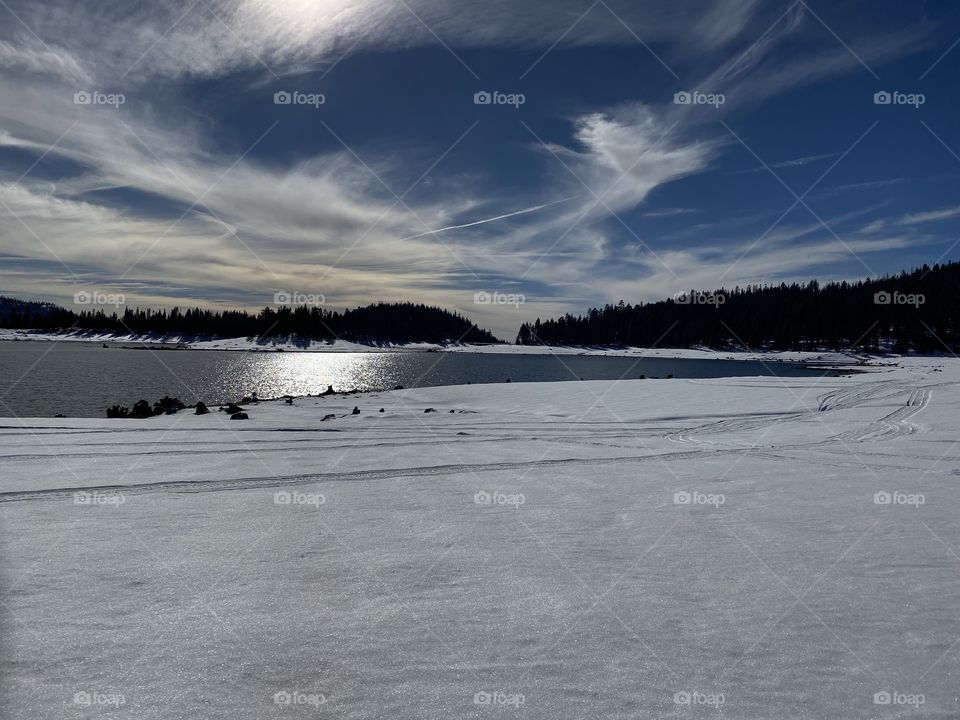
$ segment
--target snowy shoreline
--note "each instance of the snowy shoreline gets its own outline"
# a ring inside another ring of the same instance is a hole
[[[382,344],[367,344],[338,340],[332,342],[314,341],[303,343],[281,340],[259,341],[254,338],[231,338],[209,339],[190,337],[173,337],[159,338],[150,336],[79,333],[48,333],[19,330],[0,329],[0,341],[43,342],[82,342],[108,345],[112,347],[135,347],[189,350],[209,350],[247,352],[378,353],[437,352],[514,355],[578,355],[645,358],[692,359],[754,360],[785,362],[806,362],[815,361],[848,365],[873,358],[886,361],[899,359],[899,355],[877,357],[858,352],[842,352],[826,350],[808,351],[766,351],[699,348],[665,348],[546,346],[501,344],[486,345],[472,344],[445,345],[432,343]]]

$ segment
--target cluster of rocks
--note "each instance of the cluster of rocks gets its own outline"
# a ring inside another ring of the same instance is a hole
[[[178,399],[165,396],[151,406],[145,399],[138,400],[131,409],[117,404],[106,410],[107,418],[146,418],[165,414],[170,415],[189,407]],[[247,420],[249,416],[242,406],[261,402],[256,392],[242,398],[239,403],[229,403],[219,407],[219,411],[227,413],[233,420]],[[314,397],[325,397],[335,395],[347,396],[365,392],[361,390],[335,391],[331,384],[326,390]],[[193,406],[196,415],[203,415],[212,412],[204,402],[199,401]],[[292,406],[294,400],[294,396],[281,396],[285,403]],[[338,416],[332,413],[324,416],[321,421],[333,420]],[[351,415],[359,415],[361,411],[356,405],[352,410]],[[394,390],[403,390],[403,385],[397,385]],[[423,412],[437,412],[432,407]],[[379,412],[386,412],[382,407]]]
[[[107,418],[130,418],[141,419],[165,414],[171,415],[188,407],[177,398],[165,397],[151,405],[144,399],[138,400],[131,409],[117,404],[106,410]]]
[[[233,420],[244,420],[249,419],[249,415],[237,404],[233,403],[229,403],[228,405],[219,407],[219,411],[228,413]],[[250,402],[250,398],[245,398],[240,402]]]

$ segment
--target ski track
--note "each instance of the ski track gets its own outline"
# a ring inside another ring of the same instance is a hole
[[[0,503],[61,498],[77,492],[205,492],[318,483],[376,480],[394,478],[536,469],[567,465],[664,462],[681,461],[697,457],[734,454],[793,460],[791,452],[813,447],[828,452],[850,455],[849,444],[869,445],[929,431],[930,427],[911,420],[930,406],[934,388],[949,382],[912,387],[901,380],[878,380],[833,389],[817,397],[808,410],[747,413],[732,415],[671,415],[643,421],[597,420],[558,417],[537,421],[523,415],[508,414],[505,421],[492,422],[481,419],[436,428],[414,423],[402,427],[346,426],[325,428],[297,425],[266,428],[224,425],[207,430],[223,437],[211,447],[210,439],[195,441],[184,438],[196,431],[190,428],[157,428],[138,424],[132,427],[82,428],[41,425],[7,426],[0,430],[0,463],[27,463],[57,457],[61,462],[134,458],[199,457],[246,452],[267,458],[297,452],[349,453],[361,447],[365,453],[415,447],[429,448],[453,442],[464,447],[497,446],[522,440],[546,446],[546,450],[577,447],[628,450],[635,454],[601,458],[589,457],[544,458],[523,462],[473,463],[388,468],[347,472],[321,472],[257,477],[92,485],[0,492]],[[863,428],[828,434],[827,438],[764,445],[763,440],[772,429],[800,422],[814,423],[829,431],[832,416],[872,407],[884,407],[891,402],[897,405],[893,410],[871,420]],[[2,453],[7,438],[21,438],[26,431],[62,441],[47,453]],[[647,442],[662,440],[692,448],[678,452],[652,450]],[[708,421],[677,428],[676,422],[699,419]],[[837,467],[849,467],[847,463],[829,461]],[[381,415],[378,419],[404,414],[400,412]],[[889,464],[888,468],[909,469]]]

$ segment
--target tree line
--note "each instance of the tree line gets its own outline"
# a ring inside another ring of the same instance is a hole
[[[705,292],[689,291],[673,299],[632,305],[622,302],[591,309],[587,313],[522,324],[516,340],[520,344],[571,345],[618,345],[642,347],[740,347],[805,350],[823,347],[926,352],[960,350],[960,262],[924,266],[895,276],[851,282],[757,285]]]
[[[109,313],[100,308],[77,312],[49,303],[32,302],[0,297],[0,327],[45,331],[85,331],[123,335],[130,334],[170,337],[222,337],[297,338],[305,340],[332,340],[340,338],[358,342],[437,342],[454,341],[486,343],[501,341],[457,313],[417,303],[383,303],[341,312],[306,306],[266,308],[255,314],[239,310],[214,311],[198,308],[162,310],[131,308]]]

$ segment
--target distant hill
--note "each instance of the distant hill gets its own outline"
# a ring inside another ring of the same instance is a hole
[[[517,343],[555,345],[621,345],[643,347],[742,346],[800,350],[818,347],[909,350],[920,352],[953,351],[960,349],[960,262],[924,267],[882,279],[846,282],[767,285],[702,292],[692,290],[677,298],[650,303],[606,305],[576,316],[569,314],[559,318],[521,325]]]
[[[501,341],[459,314],[439,308],[413,303],[381,303],[340,313],[316,307],[292,307],[264,308],[258,315],[242,311],[211,311],[198,308],[163,310],[128,308],[121,313],[107,314],[102,310],[76,312],[48,303],[40,303],[0,297],[0,327],[46,331],[92,331],[124,335],[133,334],[168,336],[247,337],[294,337],[313,340],[331,340],[339,338],[360,342],[425,342],[438,343],[449,341],[492,343]]]
[[[52,303],[27,301],[0,296],[0,327],[9,328],[23,328],[38,329],[50,327],[68,326],[72,323],[73,313]]]

